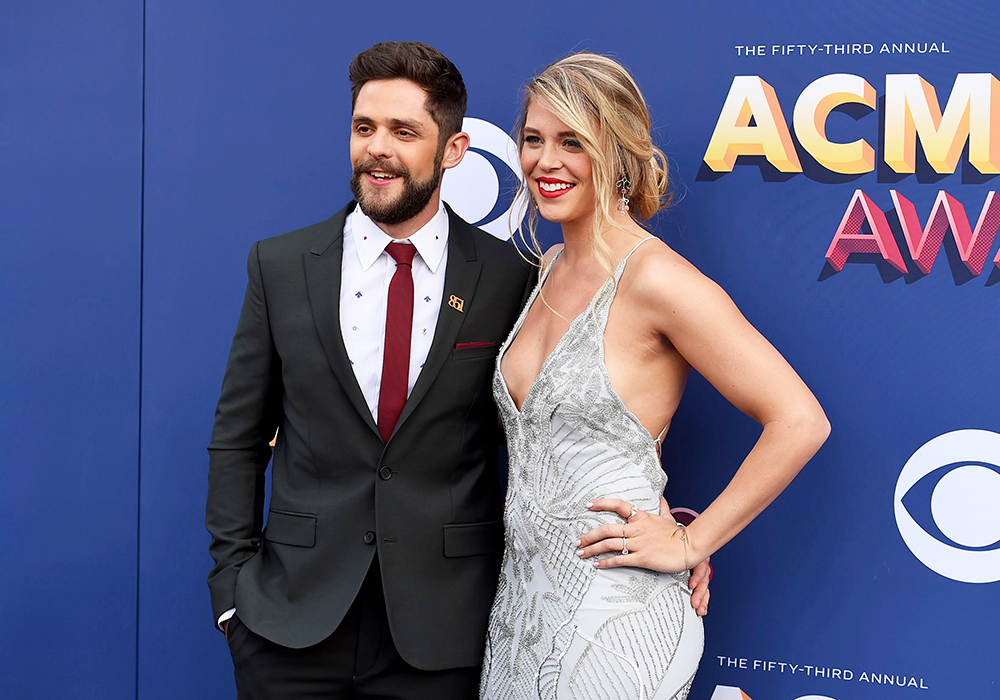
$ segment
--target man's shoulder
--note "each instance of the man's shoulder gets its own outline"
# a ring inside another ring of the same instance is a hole
[[[475,245],[477,259],[487,267],[496,267],[506,271],[518,270],[527,274],[533,268],[527,256],[519,251],[512,239],[502,240],[483,230],[466,222],[455,214],[452,223],[461,226],[465,233],[471,237]]]
[[[504,241],[481,229],[470,225],[476,240],[477,247],[483,251],[487,262],[493,258],[498,258],[505,262],[522,259],[514,243],[509,239]]]
[[[262,239],[255,244],[261,256],[282,258],[289,255],[298,256],[306,252],[321,254],[335,241],[343,235],[344,224],[347,216],[354,207],[353,201],[329,218],[282,234],[269,237]]]
[[[479,256],[485,266],[496,268],[508,281],[516,286],[520,287],[537,274],[537,266],[531,262],[531,254],[519,249],[512,238],[504,241],[476,227],[477,237],[477,245],[483,253]]]

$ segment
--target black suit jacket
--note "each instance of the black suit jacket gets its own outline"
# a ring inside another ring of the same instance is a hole
[[[531,274],[513,246],[472,227],[448,209],[450,229],[443,304],[429,355],[388,443],[383,442],[350,365],[340,330],[339,301],[344,222],[353,202],[327,221],[255,244],[249,255],[247,292],[227,366],[211,439],[207,517],[215,565],[208,578],[215,618],[233,606],[249,629],[279,644],[299,649],[320,642],[335,630],[354,599],[377,549],[389,622],[397,649],[408,663],[425,671],[481,664],[488,613],[495,591],[503,543],[497,455],[498,421],[490,387],[495,358],[524,301]],[[263,518],[265,471],[273,455],[268,445],[278,427],[266,529]]]

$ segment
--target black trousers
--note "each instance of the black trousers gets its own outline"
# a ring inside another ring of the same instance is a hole
[[[229,644],[232,655],[239,700],[336,700],[361,698],[403,700],[475,700],[478,696],[480,667],[425,671],[410,666],[399,655],[392,640],[386,613],[378,562],[376,557],[356,598],[341,624],[331,636],[313,647],[293,649],[278,645],[252,632],[235,615],[229,623]]]

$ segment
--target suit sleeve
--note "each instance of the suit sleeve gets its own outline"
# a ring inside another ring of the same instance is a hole
[[[281,364],[272,338],[260,259],[259,242],[251,249],[248,259],[248,282],[243,306],[229,356],[215,418],[209,450],[209,468],[206,525],[211,537],[210,552],[215,562],[208,579],[215,619],[235,605],[236,578],[243,563],[258,551],[262,532],[266,469],[271,458],[270,442],[278,426],[281,410]]]
[[[540,277],[541,268],[525,261],[523,263],[527,270],[525,285],[520,309],[522,310],[534,290]]]

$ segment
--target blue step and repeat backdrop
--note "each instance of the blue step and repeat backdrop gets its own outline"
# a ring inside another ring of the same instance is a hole
[[[997,406],[1000,290],[1000,180],[1000,19],[993,2],[527,3],[385,3],[109,1],[6,3],[0,9],[0,244],[3,469],[0,475],[0,698],[235,698],[226,645],[213,626],[204,578],[210,565],[203,521],[209,430],[245,282],[245,254],[253,241],[326,218],[347,200],[350,99],[346,68],[351,56],[379,40],[417,39],[437,46],[461,67],[469,89],[470,155],[445,178],[445,198],[468,219],[503,237],[518,168],[510,133],[525,80],[568,52],[585,49],[615,55],[635,73],[653,112],[657,141],[672,159],[676,205],[651,223],[656,233],[719,283],[815,390],[834,425],[830,441],[778,501],[714,558],[716,570],[703,664],[691,693],[692,700],[936,700],[1000,698],[996,658],[1000,641],[1000,414]],[[758,427],[694,377],[663,451],[671,504],[703,509],[723,487],[758,434]]]

